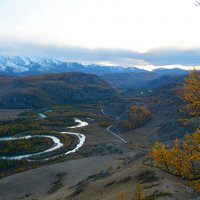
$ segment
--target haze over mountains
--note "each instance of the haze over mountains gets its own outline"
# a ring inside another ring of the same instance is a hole
[[[112,66],[92,65],[84,65],[80,63],[74,62],[65,62],[60,60],[54,59],[38,59],[26,57],[14,56],[16,57],[6,56],[0,56],[0,74],[13,75],[31,75],[38,74],[53,73],[72,72],[76,72],[89,73],[99,75],[111,74],[120,73],[139,73],[143,72],[148,73],[150,72],[146,70],[133,67]],[[187,72],[189,71],[177,68],[170,69],[161,68],[154,70],[150,73],[155,72],[156,74],[163,75],[181,75],[189,73]]]

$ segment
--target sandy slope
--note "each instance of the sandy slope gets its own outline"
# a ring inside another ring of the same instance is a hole
[[[195,199],[199,196],[190,188],[185,186],[185,182],[182,180],[151,167],[142,164],[141,152],[135,151],[129,152],[120,155],[109,155],[97,157],[91,157],[65,162],[44,167],[8,177],[0,180],[0,199],[5,200],[24,199],[29,200],[33,199],[42,200],[62,200],[67,199],[72,200],[96,200],[100,199],[109,200],[118,200],[120,191],[125,192],[126,200],[132,200],[134,196],[134,189],[137,181],[141,182],[145,196],[156,194],[163,195],[165,194],[170,195],[158,199],[173,199],[184,200]]]
[[[61,196],[67,193],[69,187],[74,185],[83,179],[88,177],[89,175],[94,174],[103,169],[107,169],[110,165],[115,166],[119,161],[113,156],[102,156],[104,157],[99,157],[85,158],[71,161],[57,164],[40,168],[15,175],[0,180],[0,199],[5,200],[17,199],[22,197],[28,194],[31,194],[30,198],[23,198],[26,199],[53,199],[57,196],[56,198]],[[59,190],[59,194],[57,193],[50,195],[47,194],[50,188],[52,183],[56,181],[57,177],[55,176],[60,173],[66,174],[63,181],[64,186]]]

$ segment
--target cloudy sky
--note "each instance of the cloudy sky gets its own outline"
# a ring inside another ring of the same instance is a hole
[[[172,67],[179,66],[186,68],[196,66],[200,66],[200,6],[195,6],[195,0],[92,0],[0,0],[0,54],[29,56],[38,57],[51,57],[69,61],[76,61],[84,63],[94,63],[112,65],[135,66],[150,69],[160,66]]]

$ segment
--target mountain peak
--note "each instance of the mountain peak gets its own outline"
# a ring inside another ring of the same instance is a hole
[[[84,65],[80,63],[76,62],[66,62],[51,58],[35,58],[16,56],[10,57],[12,56],[0,56],[0,73],[2,74],[15,75],[29,75],[47,73],[51,73],[72,72],[77,72],[90,73],[99,75],[106,74],[120,73],[131,72],[138,72],[145,71],[140,69],[133,67],[127,67],[127,68],[120,66],[105,66],[93,64],[91,65]]]

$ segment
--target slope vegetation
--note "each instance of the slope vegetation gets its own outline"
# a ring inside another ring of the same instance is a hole
[[[33,76],[21,77],[1,77],[0,82],[0,108],[17,108],[44,107],[52,105],[58,105],[68,103],[89,101],[104,100],[109,100],[118,96],[116,92],[110,85],[96,75],[92,75],[80,73],[64,73],[62,74],[53,74]]]

